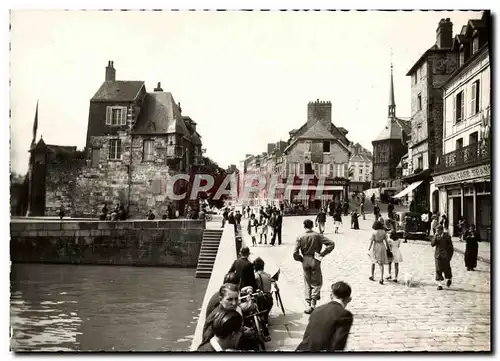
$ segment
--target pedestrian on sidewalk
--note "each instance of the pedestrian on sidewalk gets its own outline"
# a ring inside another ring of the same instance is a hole
[[[459,219],[458,226],[459,234],[459,238],[460,242],[463,242],[465,240],[464,236],[465,234],[468,230],[466,226],[465,218],[462,216],[460,216]]]
[[[392,279],[391,265],[394,263],[394,267],[395,275],[393,282],[397,283],[399,272],[399,263],[403,262],[403,260],[400,249],[400,244],[401,242],[398,236],[396,231],[391,231],[388,242],[392,257],[388,258],[389,263],[388,264],[388,270],[389,276],[385,279],[390,280]]]
[[[278,209],[276,212],[276,217],[274,221],[273,231],[273,235],[270,243],[273,247],[275,245],[276,237],[277,235],[278,239],[278,245],[281,245],[282,241],[282,220],[283,220],[280,209],[279,211]]]
[[[358,223],[359,214],[355,211],[357,210],[353,210],[351,214],[351,229],[358,230],[359,230],[359,221]]]
[[[240,258],[234,261],[231,267],[228,272],[235,272],[237,276],[240,280],[239,287],[240,290],[245,287],[250,286],[255,290],[257,289],[257,285],[255,279],[253,264],[249,261],[250,251],[248,247],[242,247],[240,253]]]
[[[375,220],[378,220],[380,216],[380,209],[377,203],[375,203],[374,206],[373,211]]]
[[[335,282],[331,287],[331,302],[320,306],[311,314],[308,324],[304,333],[303,339],[296,349],[296,352],[318,352],[325,351],[329,352],[344,351],[353,321],[353,316],[351,312],[345,309],[351,300],[351,287],[343,281]]]
[[[476,230],[475,225],[471,224],[466,232],[464,237],[466,244],[464,257],[465,265],[468,271],[473,271],[477,266],[478,248],[478,244],[481,240],[479,234]]]
[[[322,234],[324,234],[325,229],[326,217],[326,213],[323,208],[320,208],[320,209],[315,221],[316,225],[319,229],[319,233]]]
[[[261,215],[260,220],[260,239],[259,244],[262,244],[262,238],[264,237],[265,244],[267,245],[268,225],[268,220],[267,215],[263,214],[265,215]]]
[[[342,211],[338,210],[334,213],[333,220],[334,218],[334,225],[335,229],[334,233],[338,233],[339,229],[342,224],[342,217],[341,212]]]
[[[373,226],[374,231],[370,238],[370,244],[368,250],[368,254],[370,257],[372,263],[371,266],[371,276],[368,278],[372,281],[374,281],[374,277],[375,265],[378,264],[380,271],[380,278],[379,283],[383,284],[384,269],[384,265],[389,263],[388,258],[388,254],[390,250],[390,247],[387,240],[387,234],[384,228],[383,224],[377,221]]]
[[[252,240],[252,246],[256,246],[257,245],[256,238],[258,231],[259,222],[255,219],[255,214],[251,214],[251,216],[248,222],[247,231]]]
[[[445,233],[443,225],[439,225],[437,229],[437,233],[435,237],[431,240],[431,246],[435,248],[435,261],[436,277],[435,279],[438,285],[437,290],[443,290],[442,284],[445,279],[447,287],[450,287],[452,282],[452,272],[450,263],[453,255],[454,249],[452,241],[450,236],[446,231]]]
[[[237,351],[236,349],[243,334],[242,329],[243,318],[241,314],[234,310],[220,310],[213,316],[213,320],[211,326],[214,335],[207,341],[199,346],[197,350],[199,352],[226,352]]]
[[[304,224],[305,233],[297,238],[293,256],[295,260],[302,263],[304,278],[305,299],[308,307],[304,312],[309,315],[314,309],[317,303],[320,299],[320,295],[323,279],[322,280],[321,262],[324,257],[335,249],[335,243],[331,240],[322,235],[317,233],[312,230],[314,224],[312,220],[306,219],[303,224]],[[325,247],[322,252],[323,244]]]
[[[360,212],[363,218],[363,220],[366,220],[364,209],[364,200],[362,200],[360,204]]]
[[[437,228],[439,224],[439,216],[438,214],[434,214],[432,217],[432,221],[431,226],[433,233],[433,235],[435,235],[437,230]]]

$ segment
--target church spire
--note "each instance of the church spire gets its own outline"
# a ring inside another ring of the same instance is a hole
[[[395,117],[395,107],[396,109],[394,91],[393,76],[393,72],[392,53],[392,49],[391,51],[391,63],[390,67],[391,71],[390,78],[390,93],[389,97],[388,114],[389,117]]]

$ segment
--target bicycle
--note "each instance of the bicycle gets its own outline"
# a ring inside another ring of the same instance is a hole
[[[281,297],[279,288],[277,282],[279,280],[280,270],[279,268],[278,270],[271,278],[271,294],[273,294],[275,298],[277,303],[281,309],[284,315],[286,315],[286,314],[283,303]]]
[[[244,317],[250,322],[250,327],[252,331],[254,339],[257,341],[258,351],[264,351],[266,350],[265,346],[266,338],[264,335],[263,326],[263,322],[261,319],[261,315],[265,314],[268,310],[260,311],[258,307],[257,297],[266,295],[261,291],[259,291],[240,297],[240,302],[246,302],[250,300],[257,310]]]

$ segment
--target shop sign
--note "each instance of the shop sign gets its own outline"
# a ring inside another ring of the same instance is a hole
[[[466,169],[446,174],[439,175],[433,177],[435,184],[439,184],[455,182],[464,181],[476,178],[486,177],[490,177],[491,173],[491,164],[486,164],[488,165],[483,165],[478,167]]]

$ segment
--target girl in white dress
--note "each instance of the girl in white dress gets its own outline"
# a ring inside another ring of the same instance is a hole
[[[257,244],[256,239],[257,233],[257,229],[259,224],[257,220],[255,218],[255,214],[252,213],[250,218],[248,224],[247,230],[249,235],[252,239],[252,246],[256,246]]]
[[[259,244],[262,244],[262,238],[264,237],[265,244],[267,244],[268,225],[268,221],[266,216],[261,216],[260,225],[260,240]]]
[[[403,260],[400,250],[400,244],[401,242],[395,231],[392,231],[390,235],[388,243],[393,256],[389,261],[388,266],[389,276],[385,279],[390,280],[392,279],[391,272],[391,264],[394,263],[395,277],[393,280],[396,284],[399,272],[399,265]]]

